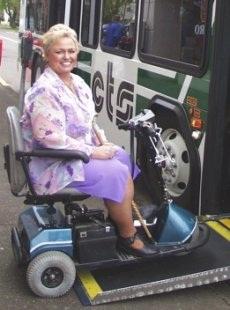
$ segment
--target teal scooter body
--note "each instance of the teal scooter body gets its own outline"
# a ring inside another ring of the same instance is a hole
[[[169,202],[164,204],[161,212],[161,216],[158,217],[157,229],[157,233],[156,237],[158,244],[166,245],[178,245],[183,244],[191,238],[198,225],[198,221],[196,216],[195,216],[190,212],[180,207],[174,202]]]

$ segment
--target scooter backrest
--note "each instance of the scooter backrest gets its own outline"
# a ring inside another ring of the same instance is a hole
[[[26,177],[20,161],[16,159],[16,155],[15,155],[17,151],[24,151],[24,145],[22,137],[21,129],[20,124],[20,114],[18,108],[14,106],[8,107],[6,112],[7,114],[7,118],[9,130],[9,175],[11,190],[14,195],[20,195],[26,183]]]

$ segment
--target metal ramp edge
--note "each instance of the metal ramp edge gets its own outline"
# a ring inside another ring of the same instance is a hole
[[[121,267],[108,268],[90,271],[83,269],[77,270],[77,275],[74,289],[83,305],[95,305],[130,299],[188,288],[229,280],[230,278],[230,217],[228,216],[223,219],[210,219],[205,222],[210,228],[210,238],[206,245],[185,256],[175,256],[166,258],[162,258],[158,261],[153,261],[151,265],[144,263],[138,266],[134,264],[131,266],[128,265]]]
[[[184,276],[180,276],[168,279],[137,285],[106,291],[99,289],[94,297],[92,294],[92,288],[85,286],[81,281],[77,280],[78,284],[75,284],[75,289],[77,292],[79,298],[83,305],[94,305],[136,298],[151,295],[169,292],[176,290],[194,287],[197,286],[205,285],[230,279],[230,266],[215,269],[191,274]]]

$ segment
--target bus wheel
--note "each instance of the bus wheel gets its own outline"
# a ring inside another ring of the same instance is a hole
[[[155,166],[151,161],[147,160],[146,152],[145,148],[142,148],[139,158],[141,169],[142,169],[146,186],[153,200],[153,202],[159,205],[163,200],[164,192],[159,184],[162,184],[162,179],[168,192],[173,200],[179,205],[195,213],[195,215],[198,211],[197,196],[198,190],[195,186],[199,186],[199,180],[196,174],[199,170],[197,168],[198,166],[195,159],[193,148],[186,143],[184,138],[178,130],[174,128],[165,128],[162,132],[161,136],[171,157],[175,160],[173,163],[168,160],[161,169]],[[164,154],[164,150],[159,142],[157,146],[159,153]]]
[[[151,99],[150,106],[151,110],[155,113],[155,119],[156,123],[162,130],[161,135],[162,139],[166,146],[169,153],[174,160],[174,162],[167,160],[161,170],[162,179],[164,180],[165,186],[172,199],[180,206],[191,211],[195,214],[198,214],[199,210],[199,203],[200,181],[201,175],[200,156],[198,150],[198,140],[196,144],[192,137],[190,124],[188,120],[186,112],[183,105],[172,99],[167,98],[161,95],[156,95]],[[146,161],[144,168],[144,178],[146,182],[146,186],[152,194],[152,199],[156,202],[161,199],[162,194],[161,191],[152,190],[159,179],[156,175],[155,171],[156,167],[152,162]],[[164,150],[159,142],[157,146],[160,153],[164,154]],[[146,153],[144,149],[141,154],[146,157]]]
[[[44,70],[44,63],[41,57],[39,55],[35,60],[33,65],[31,78],[31,87],[34,83],[40,76]]]
[[[49,298],[63,296],[66,292],[70,290],[73,285],[75,280],[75,276],[76,272],[74,263],[71,258],[67,255],[61,252],[55,251],[49,251],[39,255],[32,260],[29,265],[27,271],[27,281],[30,288],[35,294],[41,297],[47,297]]]
[[[177,130],[173,129],[166,129],[162,135],[162,139],[165,144],[167,150],[169,154],[174,161],[173,163],[169,160],[166,161],[165,165],[162,169],[162,176],[169,194],[173,197],[177,197],[182,195],[185,191],[188,186],[190,173],[190,162],[189,153],[187,147],[183,138]],[[163,147],[158,143],[158,149],[160,154],[164,154]]]
[[[173,200],[179,205],[189,210],[195,214],[198,212],[198,204],[197,202],[199,190],[199,167],[196,153],[194,149],[183,137],[179,130],[172,128],[164,128],[161,134],[163,142],[164,142],[169,153],[174,160],[174,162],[166,161],[165,166],[162,168],[157,167],[152,161],[148,160],[147,150],[146,150],[144,145],[141,145],[139,151],[138,159],[143,174],[146,187],[153,200],[153,202],[159,205],[163,201],[164,193],[162,183],[162,179],[168,192]],[[164,154],[164,150],[159,142],[157,146],[159,153]]]

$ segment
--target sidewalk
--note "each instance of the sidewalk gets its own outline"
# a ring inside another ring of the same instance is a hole
[[[1,22],[0,25],[0,29],[9,30],[9,31],[18,32],[18,27],[14,29],[10,27],[9,23],[5,22]]]

